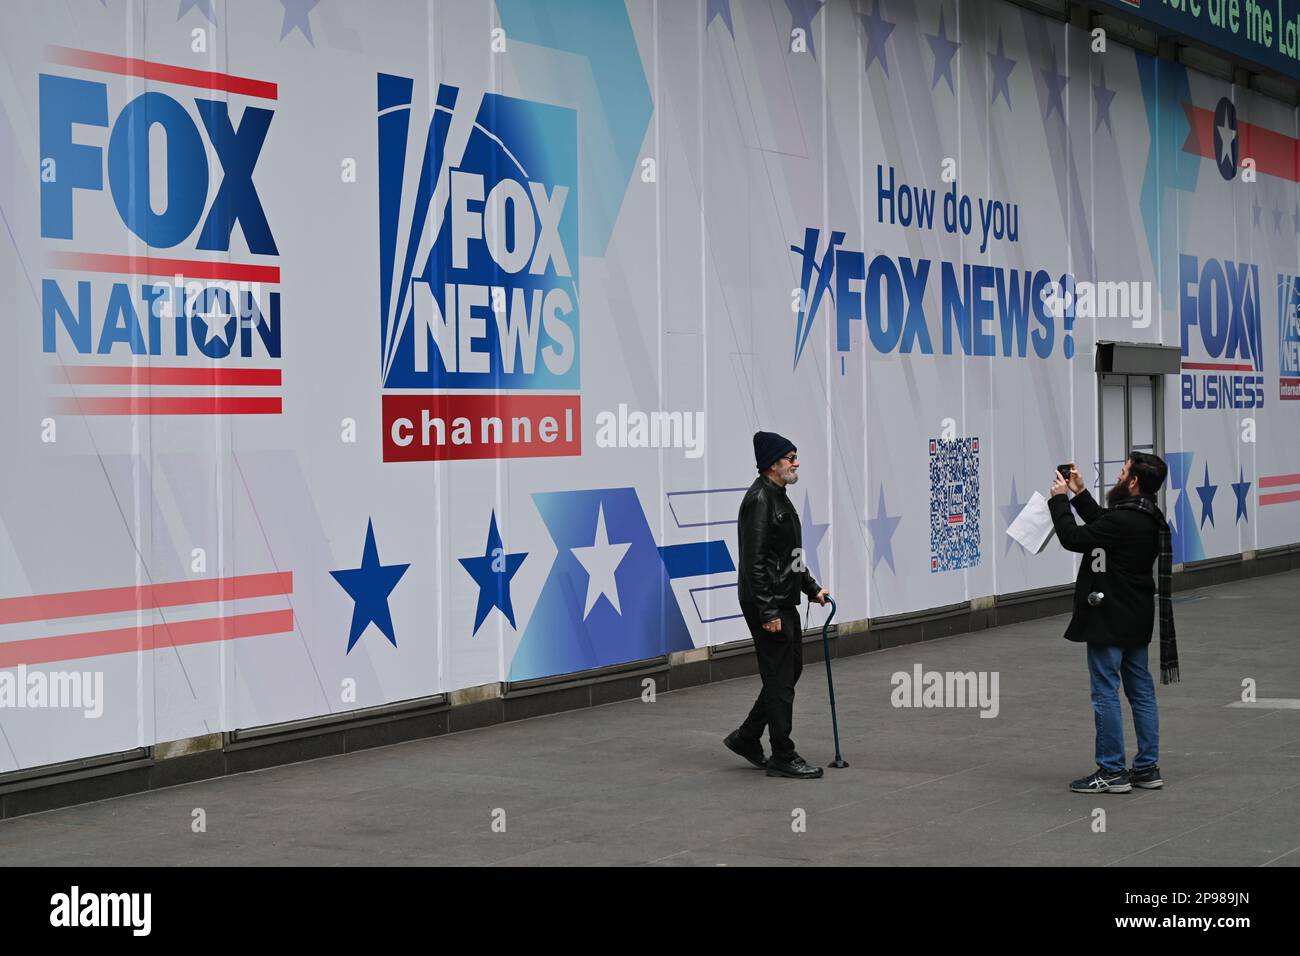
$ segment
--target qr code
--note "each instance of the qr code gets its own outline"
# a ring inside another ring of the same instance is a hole
[[[979,438],[929,439],[931,493],[930,497],[931,569],[933,573],[976,566],[980,560],[980,545]]]

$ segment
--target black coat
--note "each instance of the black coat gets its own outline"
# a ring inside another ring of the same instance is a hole
[[[1102,509],[1086,490],[1073,497],[1073,506],[1085,523],[1082,527],[1074,521],[1066,495],[1050,496],[1049,505],[1058,539],[1065,550],[1083,554],[1075,585],[1073,614],[1064,637],[1073,641],[1131,648],[1146,646],[1151,640],[1155,615],[1156,581],[1152,570],[1159,554],[1159,529],[1150,516],[1134,509]],[[1088,594],[1100,591],[1104,596],[1098,606],[1088,604]],[[1104,571],[1092,570],[1100,555],[1104,560]]]
[[[822,589],[806,568],[806,559],[800,560],[802,552],[801,522],[783,487],[761,474],[746,492],[739,510],[737,529],[740,559],[738,589],[740,603],[751,606],[761,623],[780,617],[779,608],[799,606],[802,593],[813,599]]]

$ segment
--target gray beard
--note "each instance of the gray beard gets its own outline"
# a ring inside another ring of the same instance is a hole
[[[788,476],[783,478],[784,482],[788,485],[792,485],[798,482],[798,475],[796,471]]]

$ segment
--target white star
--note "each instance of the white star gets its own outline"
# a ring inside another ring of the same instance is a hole
[[[610,543],[603,520],[603,504],[598,507],[598,521],[593,546],[572,548],[573,555],[582,565],[589,575],[584,620],[603,593],[621,616],[615,573],[632,543]]]
[[[1220,163],[1231,161],[1232,144],[1236,136],[1236,131],[1226,125],[1222,125],[1217,128],[1221,138],[1221,154]]]
[[[210,308],[205,312],[195,312],[196,316],[203,320],[207,327],[203,343],[204,347],[208,346],[214,338],[219,338],[226,344],[225,328],[230,317],[225,310],[218,307],[216,298],[214,297]]]

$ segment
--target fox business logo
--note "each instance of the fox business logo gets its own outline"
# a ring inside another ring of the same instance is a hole
[[[1279,369],[1279,399],[1284,400],[1300,400],[1300,277],[1279,273],[1278,278]]]
[[[571,110],[490,93],[475,97],[454,86],[439,85],[427,135],[411,135],[413,81],[409,78],[379,73],[377,88],[380,231],[380,322],[384,462],[580,455],[578,239],[576,114]]]
[[[245,262],[232,241],[237,228],[250,256],[279,257],[279,251],[252,177],[275,111],[265,105],[279,96],[275,83],[54,46],[46,56],[64,69],[39,74],[40,228],[47,274],[41,281],[42,352],[62,359],[52,366],[56,411],[101,415],[281,413],[280,292],[263,289],[280,283],[278,259]],[[130,97],[120,95],[130,76],[143,76],[158,88]],[[116,252],[137,242],[170,252],[168,258]],[[159,357],[141,364],[136,356]]]
[[[1181,408],[1186,409],[1262,409],[1265,401],[1262,346],[1262,305],[1258,265],[1208,258],[1202,262],[1195,255],[1179,254],[1179,301],[1181,337]]]

